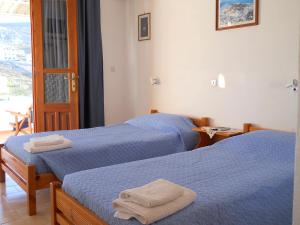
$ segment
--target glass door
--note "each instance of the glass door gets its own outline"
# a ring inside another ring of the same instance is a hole
[[[78,78],[77,27],[77,8],[76,1],[72,0],[36,0],[32,2],[33,62],[34,98],[35,124],[35,128],[37,132],[46,131],[61,130],[78,129]]]

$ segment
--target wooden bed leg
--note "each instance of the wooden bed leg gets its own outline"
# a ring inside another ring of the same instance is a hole
[[[5,173],[2,169],[1,167],[0,169],[0,183],[5,183]]]
[[[27,192],[27,207],[29,216],[37,215],[36,214],[36,180],[35,178],[36,174],[35,170],[35,166],[29,166],[28,169],[28,175]]]
[[[29,191],[27,194],[27,205],[29,217],[30,216],[36,215],[36,192],[35,190],[33,191]]]
[[[51,203],[51,224],[53,225],[57,225],[58,223],[57,224],[56,209],[56,189],[61,187],[59,186],[61,186],[59,182],[53,182],[51,183],[50,184]]]
[[[2,169],[2,153],[1,155],[2,149],[4,146],[3,144],[0,144],[0,183],[5,183],[5,173]]]

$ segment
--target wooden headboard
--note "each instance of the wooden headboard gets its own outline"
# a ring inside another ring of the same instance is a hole
[[[188,117],[191,119],[195,126],[199,127],[208,126],[210,125],[210,119],[207,117],[198,118]],[[159,111],[155,109],[151,109],[150,113],[152,114],[159,113]]]
[[[262,130],[271,130],[269,129],[263,128],[255,124],[247,123],[245,123],[243,127],[243,129],[244,133],[253,132],[253,131]]]

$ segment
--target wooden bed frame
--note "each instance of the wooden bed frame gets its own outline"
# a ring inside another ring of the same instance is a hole
[[[36,214],[36,191],[42,189],[49,188],[49,184],[52,182],[59,181],[59,179],[52,173],[48,173],[36,174],[36,165],[27,165],[15,155],[6,150],[2,143],[0,146],[1,149],[0,154],[0,164],[1,162],[0,171],[0,182],[3,183],[5,182],[5,173],[9,175],[27,194],[27,207],[28,215],[32,216]],[[204,126],[209,126],[209,118],[204,117],[202,118],[191,118],[194,124],[199,127]],[[158,110],[151,110],[151,114],[158,113]]]
[[[51,188],[51,221],[52,225],[87,225],[85,224],[94,225],[109,225],[102,219],[97,216],[90,210],[85,207],[67,193],[62,190],[60,182],[54,182],[50,184]],[[249,124],[244,124],[244,133],[260,130],[267,130],[256,125],[247,123]]]
[[[245,133],[261,130],[269,130],[271,129],[265,128],[263,128],[258,125],[249,123],[245,123],[243,127],[243,132]]]
[[[36,214],[36,191],[42,189],[49,188],[49,183],[55,181],[59,181],[53,173],[49,173],[37,174],[35,165],[27,165],[16,156],[11,153],[5,149],[3,145],[0,145],[1,149],[0,154],[1,163],[0,174],[0,182],[3,183],[5,182],[5,173],[9,175],[27,194],[27,210],[29,215],[31,216]]]

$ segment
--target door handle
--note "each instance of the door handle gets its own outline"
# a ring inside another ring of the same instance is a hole
[[[71,88],[72,92],[76,92],[77,86],[77,82],[78,78],[74,72],[71,74]]]

